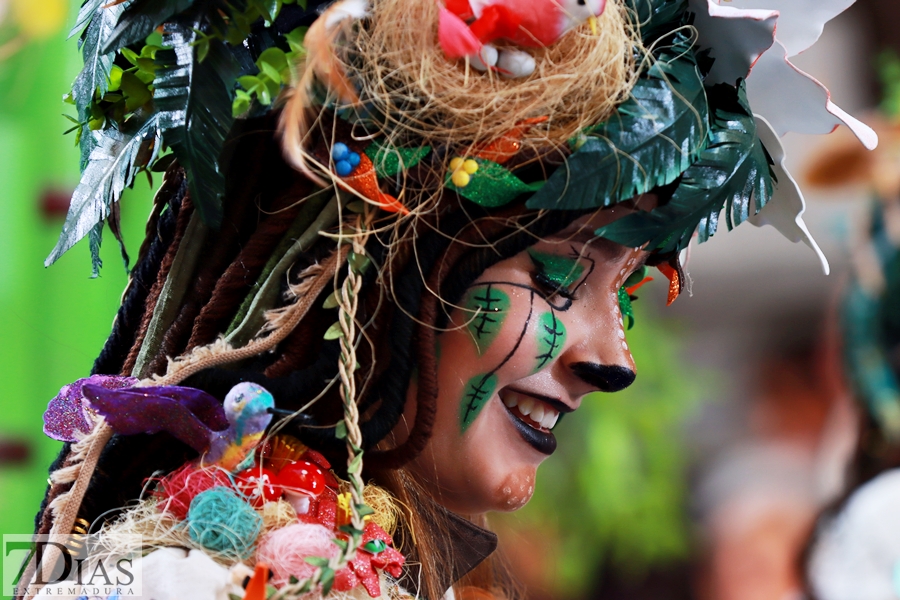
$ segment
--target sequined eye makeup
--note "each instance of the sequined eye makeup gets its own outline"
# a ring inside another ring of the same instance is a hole
[[[536,284],[550,295],[558,295],[568,300],[574,300],[574,286],[583,276],[586,267],[580,263],[581,255],[575,252],[570,256],[541,252],[529,248],[528,253],[535,268],[532,278]]]
[[[652,277],[647,276],[648,269],[646,265],[641,265],[627,278],[622,286],[618,291],[618,298],[619,306],[625,328],[629,330],[635,325],[635,318],[632,303],[639,298],[633,294],[647,282],[652,281]]]

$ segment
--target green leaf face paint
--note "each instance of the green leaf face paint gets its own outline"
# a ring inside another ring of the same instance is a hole
[[[544,253],[529,248],[528,253],[535,265],[546,278],[550,282],[558,288],[568,288],[579,280],[583,274],[584,267],[577,258],[558,254]]]
[[[561,351],[565,343],[566,337],[566,329],[562,322],[556,316],[552,311],[541,314],[538,320],[537,327],[537,340],[538,354],[536,357],[537,363],[534,370],[535,372],[541,369],[549,362],[557,357]]]
[[[467,296],[465,306],[468,320],[467,327],[475,343],[479,355],[483,355],[495,339],[501,328],[510,307],[510,300],[508,295],[492,285],[471,289]]]
[[[497,376],[494,374],[479,374],[469,380],[464,389],[464,395],[460,407],[460,421],[461,431],[464,433],[477,417],[480,412],[487,402],[492,396],[495,390],[497,382]]]
[[[618,291],[618,301],[620,310],[625,328],[629,330],[633,327],[635,319],[631,299],[625,287],[623,285]]]

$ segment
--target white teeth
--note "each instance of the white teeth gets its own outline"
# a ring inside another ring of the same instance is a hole
[[[533,421],[540,427],[544,429],[552,429],[556,424],[560,415],[559,411],[547,405],[528,396],[521,395],[515,392],[509,391],[505,391],[501,395],[501,399],[504,405],[508,408],[518,407],[518,411],[524,416],[528,416]]]
[[[558,420],[559,416],[559,412],[554,410],[548,410],[545,414],[544,419],[541,424],[544,428],[548,429],[552,429],[555,425]]]
[[[545,413],[544,404],[537,402],[529,415],[533,421],[541,425],[544,418]]]
[[[535,401],[529,397],[525,397],[519,400],[518,405],[519,411],[525,416],[529,416],[535,408]]]

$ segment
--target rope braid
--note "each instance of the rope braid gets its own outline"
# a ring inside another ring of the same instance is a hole
[[[348,261],[347,273],[338,295],[339,306],[338,321],[341,329],[339,370],[344,413],[344,434],[348,456],[347,476],[350,484],[351,500],[349,504],[350,527],[346,530],[349,536],[340,546],[341,550],[336,556],[326,561],[322,559],[315,572],[306,580],[286,585],[274,595],[274,599],[291,598],[305,594],[321,586],[325,596],[330,590],[336,573],[345,567],[355,557],[362,540],[364,525],[363,517],[373,511],[363,501],[362,457],[363,453],[356,394],[356,366],[357,326],[356,317],[363,277],[352,261]],[[353,236],[352,242],[353,254],[357,257],[365,257],[365,241],[369,235],[367,230],[360,235]],[[362,222],[361,218],[356,221],[358,226]]]

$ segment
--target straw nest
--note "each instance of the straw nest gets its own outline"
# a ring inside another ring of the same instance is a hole
[[[498,139],[522,121],[536,117],[549,117],[544,125],[534,129],[522,145],[544,146],[564,143],[585,127],[606,120],[626,97],[635,80],[634,50],[640,42],[637,34],[631,27],[621,0],[610,0],[598,21],[595,34],[587,24],[570,32],[550,48],[523,49],[533,54],[537,64],[534,74],[523,78],[505,78],[494,72],[481,73],[470,66],[466,60],[447,60],[437,41],[438,3],[418,0],[379,0],[373,3],[370,17],[351,34],[345,59],[347,72],[359,89],[360,104],[380,119],[381,132],[399,144],[456,145],[469,142],[485,142]]]

